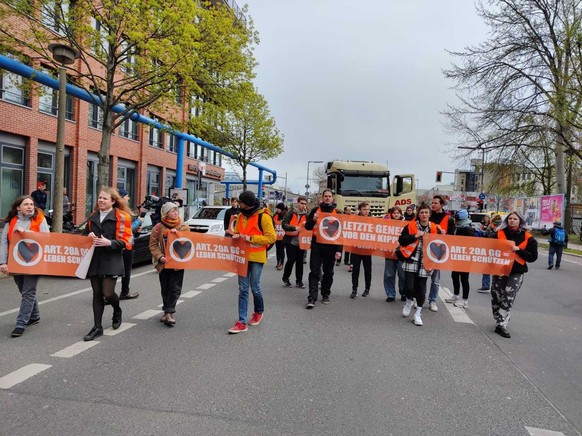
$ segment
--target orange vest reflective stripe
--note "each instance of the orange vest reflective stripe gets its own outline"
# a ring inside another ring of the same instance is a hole
[[[445,234],[448,233],[448,232],[449,221],[450,215],[447,214],[441,221],[438,225],[445,233]]]
[[[36,217],[31,218],[29,231],[38,232],[40,231],[40,226],[44,219],[44,214],[39,209]],[[18,217],[16,216],[11,219],[9,226],[7,238],[9,243],[15,227]]]
[[[125,212],[115,209],[116,224],[116,228],[115,239],[120,240],[124,242],[127,250],[131,250],[133,245],[133,232],[131,228],[131,219],[130,215]],[[89,219],[88,224],[89,231],[91,231],[91,220]]]
[[[237,221],[238,228],[239,234],[252,236],[259,235],[263,235],[259,228],[258,223],[259,217],[263,215],[259,214],[255,214],[247,218],[243,215],[239,214]],[[250,252],[255,252],[266,251],[267,247],[263,245],[257,245],[251,243],[249,249]]]
[[[402,254],[405,258],[410,258],[416,249],[418,245],[418,240],[415,240],[414,242],[406,246],[401,246],[400,250]],[[415,220],[409,222],[408,227],[409,235],[417,235],[418,231],[417,221]],[[438,233],[438,228],[436,224],[432,222],[429,222],[429,232],[434,234]]]
[[[289,225],[297,228],[301,223],[306,221],[306,214],[303,214],[299,217],[298,213],[294,212],[293,213]],[[290,236],[296,236],[300,233],[298,229],[294,231],[285,231],[285,235]]]
[[[526,249],[529,238],[533,236],[528,232],[526,230],[525,234],[525,238],[523,242],[518,245],[518,248],[522,250]],[[497,232],[497,236],[499,240],[507,240],[507,237],[504,231],[505,230],[501,230]],[[515,261],[522,265],[526,265],[526,261],[522,258],[516,253],[516,256]]]

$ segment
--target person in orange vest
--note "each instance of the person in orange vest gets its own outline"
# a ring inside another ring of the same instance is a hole
[[[492,279],[491,296],[492,311],[496,324],[495,332],[505,338],[510,338],[511,336],[507,328],[510,319],[510,315],[516,295],[523,283],[524,275],[528,270],[527,263],[535,262],[538,256],[537,243],[536,239],[527,231],[526,222],[518,212],[514,211],[507,215],[497,230],[495,237],[500,240],[509,240],[514,241],[515,245],[512,250],[517,254],[510,272],[509,276],[499,276],[493,275]]]
[[[342,245],[327,244],[319,243],[315,233],[312,238],[310,258],[309,288],[308,301],[306,307],[308,309],[313,309],[318,298],[319,284],[321,280],[321,290],[322,304],[330,304],[330,299],[331,287],[333,283],[334,267],[337,260],[342,258]],[[336,209],[336,205],[333,201],[333,192],[329,189],[325,189],[322,194],[322,200],[318,207],[312,209],[307,218],[305,228],[312,231],[317,225],[321,213],[338,213]]]
[[[247,331],[247,316],[249,292],[249,286],[252,292],[254,304],[254,312],[248,324],[255,327],[262,321],[264,310],[264,301],[260,281],[263,268],[267,261],[267,246],[276,243],[276,234],[272,218],[261,206],[260,201],[252,191],[245,191],[239,195],[240,212],[237,219],[232,239],[242,239],[248,243],[247,248],[249,254],[247,276],[238,276],[239,293],[238,306],[238,321],[228,331],[233,334]]]
[[[444,210],[443,208],[446,204],[446,200],[444,196],[439,195],[435,195],[431,202],[431,210],[430,221],[438,225],[442,229],[445,234],[452,234],[455,227],[454,220],[450,213]],[[431,285],[428,299],[429,301],[429,309],[434,312],[438,311],[437,301],[440,284],[440,270],[435,269],[431,275]]]
[[[12,204],[9,212],[4,220],[6,224],[3,229],[0,244],[0,273],[7,274],[9,271],[7,263],[8,259],[8,252],[12,236],[15,231],[20,232],[28,231],[39,232],[49,232],[50,230],[46,220],[40,208],[36,208],[33,198],[27,195],[25,196],[19,196]],[[30,275],[16,274],[13,277],[16,284],[21,295],[21,303],[14,330],[10,333],[12,337],[21,337],[27,327],[36,324],[40,321],[40,316],[36,293],[37,286],[40,276],[38,275]]]
[[[103,335],[102,319],[105,305],[104,298],[113,306],[112,328],[117,330],[122,322],[122,312],[119,302],[119,298],[115,291],[116,282],[118,277],[123,277],[125,270],[122,254],[123,249],[131,249],[132,234],[131,221],[131,213],[127,204],[121,197],[116,189],[111,187],[103,187],[99,194],[96,208],[89,218],[84,233],[93,240],[94,252],[87,273],[93,292],[93,305],[94,325],[90,332],[84,336],[84,341],[91,341]]]
[[[276,268],[278,270],[282,270],[284,266],[285,262],[285,242],[282,240],[278,240],[275,242],[276,256],[277,261]],[[275,210],[273,217],[276,222],[281,222],[287,213],[288,209],[285,203],[281,202],[276,205]]]
[[[427,280],[432,271],[428,270],[424,267],[423,248],[423,235],[426,233],[436,234],[437,233],[444,233],[437,225],[429,220],[431,214],[431,210],[429,206],[425,204],[421,204],[417,210],[417,219],[409,222],[407,226],[403,228],[402,232],[399,238],[400,250],[404,259],[403,264],[403,268],[405,276],[405,287],[406,301],[402,313],[403,317],[409,317],[415,298],[417,307],[414,317],[414,324],[418,326],[423,326],[421,315],[422,308],[426,298],[426,286]]]
[[[289,280],[294,265],[295,269],[296,288],[305,289],[303,281],[303,256],[305,251],[300,249],[299,244],[299,230],[301,226],[305,224],[307,215],[307,198],[300,195],[297,199],[297,205],[296,209],[291,208],[282,220],[282,227],[285,232],[284,241],[286,250],[287,258],[282,279],[285,287],[293,286]]]

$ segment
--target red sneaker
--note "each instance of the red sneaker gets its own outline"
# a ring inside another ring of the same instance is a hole
[[[242,332],[246,332],[248,329],[248,327],[244,324],[238,321],[237,321],[233,327],[228,330],[230,334],[236,334]]]
[[[249,325],[254,326],[259,325],[263,317],[263,315],[262,313],[258,313],[254,312],[252,317],[249,323]]]

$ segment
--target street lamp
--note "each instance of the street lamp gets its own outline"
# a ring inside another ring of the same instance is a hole
[[[54,193],[52,227],[52,231],[57,232],[62,232],[63,222],[63,198],[64,176],[64,158],[65,136],[66,102],[66,65],[72,64],[79,56],[79,52],[73,48],[62,44],[55,43],[48,46],[55,61],[60,64],[59,74],[58,108],[57,117],[58,121],[57,126],[56,155]]]
[[[309,197],[309,187],[310,189],[309,180],[309,176],[310,172],[309,171],[309,167],[311,163],[323,163],[323,161],[308,161],[307,166],[307,178],[305,187],[306,189],[306,194],[305,192],[306,197]]]

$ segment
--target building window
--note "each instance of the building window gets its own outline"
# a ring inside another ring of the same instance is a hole
[[[0,70],[0,99],[25,106],[30,107],[31,105],[29,94],[29,89],[23,77],[17,74],[9,72],[4,70]],[[7,55],[7,57],[13,58],[11,55]]]
[[[41,12],[41,18],[42,22],[45,26],[59,34],[64,36],[66,32],[65,24],[69,13],[69,2],[65,0],[49,0],[42,3]]]
[[[9,212],[12,202],[23,193],[24,159],[24,150],[23,148],[0,144],[1,153],[0,158],[0,216],[5,217]]]
[[[165,180],[166,181],[165,186],[166,196],[170,197],[170,189],[174,188],[175,186],[175,182],[176,178],[175,175],[167,174]]]
[[[149,171],[148,169],[147,178],[147,187],[149,195],[155,195],[157,196],[159,192],[160,174],[159,172],[153,171]]]
[[[103,122],[103,109],[99,106],[95,104],[89,103],[89,126],[97,129],[102,130]]]
[[[124,40],[121,44],[121,50],[123,54],[120,59],[122,63],[121,64],[121,69],[124,73],[129,74],[134,74],[136,71],[136,46]]]
[[[102,23],[93,17],[91,17],[91,26],[96,34],[94,38],[93,49],[92,47],[93,52],[100,56],[104,56],[108,51],[109,44],[107,40],[108,33],[106,28],[104,27]]]
[[[58,113],[58,90],[52,88],[44,85],[40,85],[39,106],[39,111],[56,116]],[[74,121],[74,112],[73,97],[67,94],[66,101],[65,118],[70,121]],[[52,75],[50,71],[43,71],[46,73]]]
[[[163,149],[163,135],[160,129],[156,128],[157,127],[150,126],[149,133],[149,145],[155,147]]]
[[[116,185],[118,190],[121,189],[125,189],[129,194],[130,198],[129,205],[133,208],[137,203],[134,198],[135,188],[134,190],[135,182],[135,168],[133,168],[122,166],[118,166],[117,179]]]
[[[177,153],[177,139],[175,135],[169,134],[167,136],[167,140],[168,144],[167,151],[174,153]]]
[[[127,138],[133,140],[137,141],[139,137],[138,132],[138,123],[128,118],[120,125],[119,130],[119,136]]]
[[[188,149],[187,147],[188,153],[188,157],[195,159],[197,154],[198,149],[198,145],[195,143],[188,141]]]

